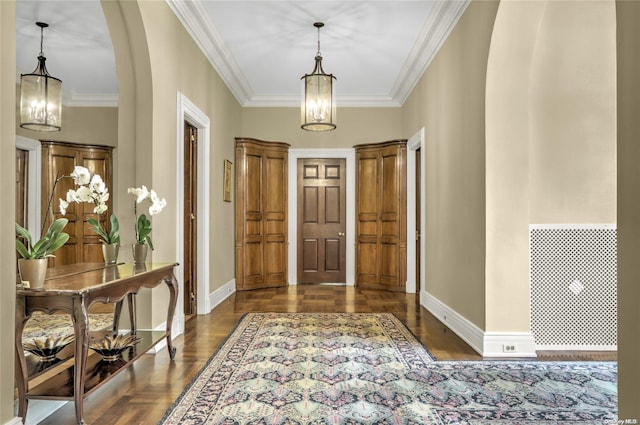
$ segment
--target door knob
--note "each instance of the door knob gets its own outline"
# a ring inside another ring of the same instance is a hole
[[[338,232],[338,236],[343,236],[346,234],[343,232]]]

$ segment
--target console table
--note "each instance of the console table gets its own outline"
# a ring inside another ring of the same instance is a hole
[[[170,358],[174,359],[176,350],[172,343],[171,328],[176,305],[178,286],[173,270],[177,263],[122,264],[112,265],[81,263],[49,269],[43,289],[32,289],[18,288],[17,295],[15,328],[16,366],[16,384],[18,392],[18,415],[25,421],[29,399],[74,400],[77,423],[84,424],[83,402],[86,397],[152,347],[166,337]],[[123,353],[122,359],[112,362],[102,361],[99,354],[88,356],[89,336],[88,309],[94,302],[115,303],[113,334],[117,333],[122,304],[127,297],[132,331],[141,341]],[[54,361],[44,363],[31,359],[27,360],[22,345],[22,335],[25,324],[35,310],[46,313],[65,312],[71,315],[74,328],[75,340],[66,352],[62,350]],[[163,282],[167,285],[170,295],[165,332],[137,330],[136,321],[135,296],[142,287],[154,288]],[[29,389],[29,379],[55,369],[52,376]]]

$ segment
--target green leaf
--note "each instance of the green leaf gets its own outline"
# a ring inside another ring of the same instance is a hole
[[[57,235],[56,234],[55,239],[51,240],[47,247],[47,250],[46,255],[48,255],[54,252],[61,247],[68,241],[69,237],[69,235],[65,233],[61,233]]]
[[[22,258],[29,259],[32,257],[22,242],[18,239],[16,239],[16,248],[17,252],[21,255]]]
[[[17,223],[15,224],[16,228],[16,233],[21,237],[25,239],[27,243],[27,246],[32,246],[32,238],[30,232],[26,229],[21,226]]]
[[[87,220],[87,221],[91,227],[92,231],[102,238],[105,243],[109,244],[109,235],[105,232],[100,223],[96,220],[92,218],[91,218]]]

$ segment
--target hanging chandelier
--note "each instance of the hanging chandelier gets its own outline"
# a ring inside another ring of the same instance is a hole
[[[37,131],[61,131],[62,95],[62,81],[50,75],[47,70],[45,64],[46,59],[43,53],[43,30],[49,25],[42,22],[36,22],[36,25],[40,27],[41,32],[40,51],[38,58],[38,63],[36,68],[31,74],[21,74],[20,85],[20,127]]]
[[[331,74],[326,74],[322,67],[322,57],[320,51],[320,30],[325,24],[321,22],[317,22],[312,25],[318,29],[318,49],[315,58],[315,66],[312,74],[305,74],[301,79],[303,83],[302,85],[303,97],[301,107],[301,128],[305,130],[314,131],[321,131],[334,130],[336,127],[336,106],[334,92],[334,80],[337,78]]]

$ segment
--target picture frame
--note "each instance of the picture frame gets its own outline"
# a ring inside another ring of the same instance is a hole
[[[232,182],[232,162],[226,159],[224,161],[223,188],[223,201],[227,202],[231,202]]]

